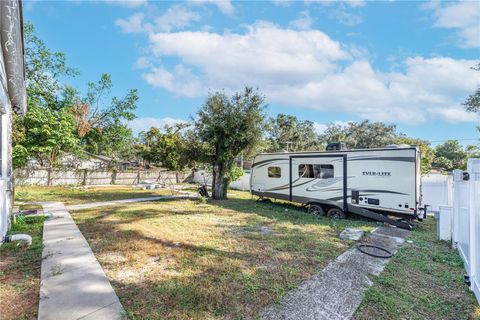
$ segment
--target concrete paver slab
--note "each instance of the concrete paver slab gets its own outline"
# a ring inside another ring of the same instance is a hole
[[[302,283],[297,290],[290,293],[278,304],[269,305],[261,314],[262,319],[303,319],[328,320],[332,319],[345,320],[351,318],[361,302],[365,289],[372,284],[369,275],[380,275],[388,259],[377,258],[364,254],[354,247],[348,250],[334,260],[318,275]],[[394,253],[396,252],[410,232],[394,228],[380,227],[375,230],[365,238],[363,242],[382,247]]]

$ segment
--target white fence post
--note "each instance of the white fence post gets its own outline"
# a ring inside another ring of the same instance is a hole
[[[469,259],[470,257],[469,265],[470,269],[468,273],[470,277],[471,287],[480,303],[480,227],[480,159],[469,159],[468,163],[469,181],[470,186],[469,189],[470,192],[469,215],[470,228],[469,233]]]
[[[459,184],[462,178],[462,170],[453,170],[453,201],[452,206],[453,210],[452,219],[452,247],[455,248],[457,247],[458,237],[459,220],[460,202],[456,199],[460,199],[460,192],[461,192]]]

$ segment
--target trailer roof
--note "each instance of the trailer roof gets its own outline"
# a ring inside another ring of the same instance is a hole
[[[379,148],[358,149],[342,150],[335,150],[313,151],[309,151],[287,152],[281,152],[259,153],[256,155],[265,155],[286,154],[296,154],[329,153],[334,153],[355,152],[376,151],[382,151],[403,150],[414,150],[412,149],[419,151],[419,147],[416,145],[411,145],[407,147],[395,147],[387,148],[389,147]]]

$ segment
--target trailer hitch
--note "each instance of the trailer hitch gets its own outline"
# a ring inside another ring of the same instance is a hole
[[[387,223],[394,226],[411,231],[413,229],[413,225],[405,221],[397,220],[388,217],[388,216],[378,213],[372,211],[367,209],[351,205],[348,205],[348,211],[357,215],[369,218],[375,220]]]

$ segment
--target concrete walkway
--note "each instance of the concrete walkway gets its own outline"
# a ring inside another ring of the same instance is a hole
[[[104,272],[94,255],[86,240],[74,222],[63,204],[59,202],[42,203],[45,213],[50,213],[51,217],[44,223],[43,239],[44,247],[42,255],[40,297],[38,319],[42,320],[105,319],[118,319],[122,316],[123,308],[118,298]]]
[[[44,248],[42,254],[41,279],[39,310],[38,320],[50,320],[103,319],[108,320],[121,318],[123,314],[123,308],[106,275],[94,255],[88,243],[71,217],[68,211],[78,210],[129,203],[169,199],[190,198],[196,198],[195,193],[183,195],[173,196],[159,196],[90,203],[66,206],[60,202],[36,202],[44,207],[44,213],[52,215],[44,224],[43,237]]]
[[[356,247],[348,250],[333,261],[318,275],[302,283],[298,289],[288,294],[280,303],[268,306],[261,314],[262,319],[280,319],[305,320],[309,319],[324,320],[340,320],[351,319],[362,300],[363,293],[372,283],[368,275],[380,275],[389,259],[384,259],[372,257],[360,252]],[[380,227],[368,235],[363,242],[383,247],[394,252],[403,244],[405,237],[411,233],[401,229],[385,227]]]
[[[82,204],[70,205],[66,206],[66,210],[71,211],[87,209],[99,207],[103,206],[107,206],[130,203],[139,202],[156,201],[160,200],[179,199],[195,199],[198,197],[193,193],[185,193],[184,195],[162,196],[156,196],[137,198],[126,199],[120,200],[116,200],[100,202],[86,203]]]

